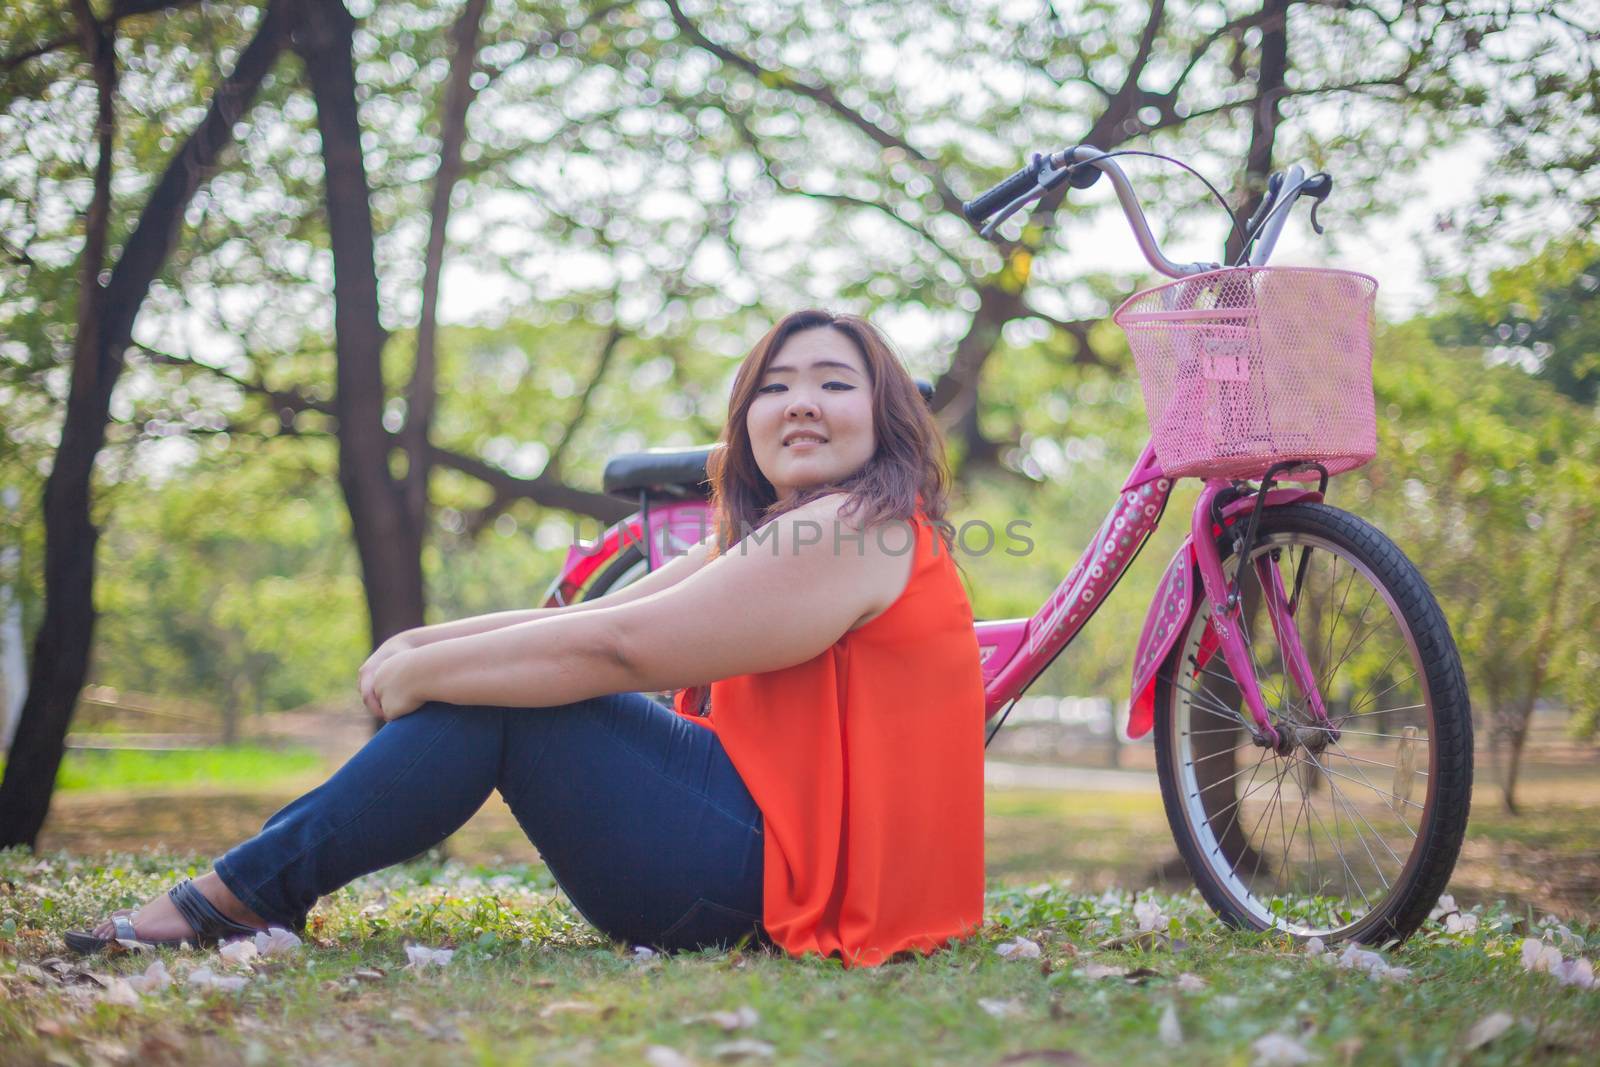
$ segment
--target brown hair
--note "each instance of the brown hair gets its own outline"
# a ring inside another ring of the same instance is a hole
[[[737,369],[719,449],[714,450],[707,464],[720,550],[771,519],[826,494],[843,491],[850,496],[840,513],[857,517],[862,524],[889,519],[911,521],[921,500],[921,510],[949,546],[950,534],[945,518],[949,480],[941,436],[921,393],[884,336],[863,317],[807,308],[785,316],[760,339]],[[786,343],[798,333],[819,328],[831,328],[851,339],[863,360],[870,383],[876,451],[865,465],[836,483],[808,488],[780,506],[775,489],[757,467],[749,437],[746,417],[768,365]]]

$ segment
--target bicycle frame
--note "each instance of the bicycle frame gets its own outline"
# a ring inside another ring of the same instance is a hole
[[[985,689],[985,720],[989,720],[1024,691],[1073,640],[1097,611],[1162,519],[1174,483],[1163,474],[1151,444],[1147,444],[1118,494],[1118,498],[1073,568],[1032,617],[975,622]],[[1271,722],[1250,652],[1237,585],[1226,578],[1216,542],[1224,527],[1257,506],[1251,494],[1230,501],[1213,513],[1213,506],[1230,481],[1206,480],[1191,516],[1190,531],[1159,583],[1136,648],[1127,736],[1141,738],[1152,727],[1154,676],[1180,634],[1186,630],[1201,601],[1193,595],[1195,574],[1214,608],[1203,658],[1220,651],[1238,684],[1257,737],[1276,748],[1282,740]],[[544,601],[548,607],[569,603],[600,570],[629,546],[640,547],[652,569],[703,539],[712,529],[708,504],[701,500],[655,500],[607,530],[591,544],[574,544]],[[1294,622],[1292,609],[1275,566],[1258,564],[1266,611],[1290,675],[1319,721],[1327,722],[1322,699]],[[1267,492],[1260,505],[1267,508],[1323,498],[1316,490],[1280,488]]]

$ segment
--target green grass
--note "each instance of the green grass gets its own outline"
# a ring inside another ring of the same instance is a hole
[[[223,784],[253,786],[311,774],[324,769],[321,757],[310,748],[273,748],[246,744],[192,750],[72,749],[66,753],[57,776],[57,789],[71,791],[180,787]]]
[[[1252,1043],[1266,1034],[1290,1034],[1323,1064],[1586,1063],[1600,1039],[1600,990],[1583,991],[1522,970],[1518,951],[1529,917],[1497,906],[1478,908],[1479,930],[1455,935],[1433,926],[1388,956],[1414,972],[1406,981],[1378,981],[1312,958],[1285,940],[1225,931],[1192,894],[1153,897],[1170,916],[1165,947],[1100,947],[1133,927],[1131,893],[1079,893],[1058,883],[993,889],[981,935],[953,950],[865,971],[745,949],[637,961],[584,926],[538,865],[499,869],[413,864],[364,879],[326,899],[314,914],[305,949],[292,958],[259,963],[239,993],[202,993],[177,985],[125,1007],[107,1003],[96,979],[141,972],[150,958],[122,956],[75,970],[52,963],[62,932],[142,899],[203,864],[142,855],[83,860],[8,852],[0,859],[0,1063],[168,1061],[217,1063],[645,1063],[650,1046],[664,1046],[699,1064],[717,1063],[727,1041],[748,1038],[772,1045],[772,1062],[817,1064],[1184,1063],[1188,1067],[1253,1063]],[[404,970],[406,942],[459,949],[443,970]],[[1481,1018],[1503,1010],[1515,1020],[1499,1038],[1468,1052],[1462,1035]],[[727,1033],[697,1016],[745,1006],[760,1018],[750,1029]],[[1041,959],[1003,959],[995,946],[1021,934],[1044,948]],[[175,975],[203,962],[221,971],[217,954],[186,955],[161,954]],[[1181,1047],[1164,1042],[1157,1024],[1170,1006],[1182,1030]],[[1591,958],[1600,947],[1600,927],[1575,924],[1572,931]],[[1093,965],[1132,969],[1132,980],[1084,973]],[[1003,1003],[1010,1016],[994,1018],[979,1002]]]

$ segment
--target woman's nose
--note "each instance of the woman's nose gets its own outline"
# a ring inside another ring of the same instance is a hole
[[[786,418],[806,418],[813,419],[819,417],[819,409],[815,403],[810,397],[795,393],[786,409]]]

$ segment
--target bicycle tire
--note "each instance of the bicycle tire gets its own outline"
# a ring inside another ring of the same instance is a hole
[[[640,546],[629,542],[602,570],[583,593],[581,602],[595,600],[607,594],[621,589],[635,581],[648,571],[644,554]]]
[[[1324,504],[1295,504],[1264,511],[1254,560],[1268,551],[1274,567],[1291,558],[1285,585],[1292,576],[1295,544],[1319,572],[1330,570],[1337,583],[1341,558],[1350,566],[1323,658],[1325,695],[1335,693],[1335,676],[1349,654],[1330,664],[1338,627],[1358,575],[1373,586],[1357,628],[1380,593],[1411,662],[1421,704],[1362,712],[1366,700],[1342,705],[1355,713],[1341,719],[1330,704],[1329,720],[1342,732],[1336,735],[1293,706],[1293,691],[1283,681],[1276,706],[1263,685],[1273,716],[1307,723],[1300,736],[1313,739],[1285,757],[1263,748],[1247,785],[1241,786],[1236,753],[1252,751],[1251,741],[1216,709],[1241,706],[1220,652],[1210,670],[1200,651],[1211,607],[1203,601],[1158,673],[1154,730],[1157,768],[1166,814],[1180,853],[1203,898],[1225,923],[1242,929],[1280,929],[1297,937],[1376,944],[1403,941],[1421,925],[1445,888],[1460,851],[1470,811],[1473,765],[1472,726],[1467,684],[1450,628],[1420,572],[1386,536],[1361,518]],[[1374,903],[1357,874],[1354,883],[1362,899],[1345,907],[1317,891],[1342,878],[1346,896],[1362,853],[1346,851],[1340,806],[1359,840],[1364,824],[1392,857],[1399,858],[1374,825],[1342,792],[1337,778],[1349,778],[1344,787],[1364,803],[1363,781],[1407,830],[1419,739],[1427,745],[1426,787],[1410,851],[1391,882],[1384,878],[1382,853],[1361,842],[1384,891]],[[1244,833],[1248,802],[1267,758],[1287,764],[1277,769],[1281,855],[1272,890],[1285,883],[1291,892],[1269,898],[1259,890],[1256,875],[1272,848],[1270,811],[1263,841],[1255,845]],[[1281,811],[1283,783],[1291,781],[1302,798],[1296,828],[1304,812],[1314,887],[1309,896],[1295,898],[1295,832],[1282,844],[1287,814]],[[1351,754],[1339,738],[1353,747],[1395,744],[1390,793],[1383,793],[1361,764],[1380,762]],[[1310,617],[1323,615],[1317,579],[1310,576],[1295,620],[1304,641]],[[1315,827],[1320,826],[1341,862],[1324,879],[1318,862]],[[1218,541],[1226,571],[1237,570],[1232,529]],[[1334,830],[1315,807],[1319,784],[1329,793]],[[1397,648],[1368,687],[1399,673]],[[1426,736],[1411,724],[1390,735],[1393,722],[1426,718]],[[1369,731],[1351,730],[1350,718],[1378,715]],[[1273,633],[1269,623],[1252,626],[1254,648]],[[1234,762],[1199,768],[1231,750]],[[1256,856],[1248,885],[1242,875],[1248,854]],[[1352,762],[1335,771],[1335,747]],[[1207,703],[1208,688],[1222,703]],[[1352,628],[1346,649],[1360,630]]]

